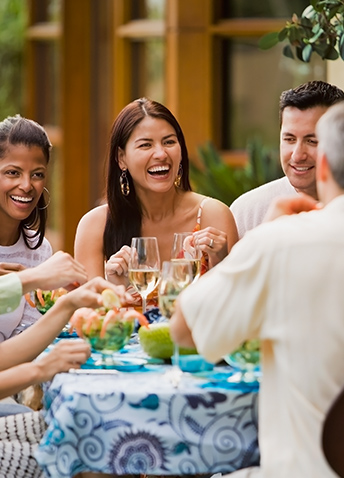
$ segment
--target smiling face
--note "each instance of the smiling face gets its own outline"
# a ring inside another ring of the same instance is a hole
[[[136,191],[140,190],[149,190],[159,192],[165,192],[174,187],[174,181],[176,177],[181,159],[181,149],[177,137],[176,132],[169,122],[164,120],[147,116],[134,129],[128,140],[124,151],[120,150],[119,157],[119,164],[122,169],[128,169],[133,180]]]
[[[40,147],[36,146],[32,146],[28,147],[22,144],[9,145],[4,155],[0,160],[0,223],[3,225],[8,224],[19,223],[30,215],[36,206],[45,186],[47,166],[47,161]]]
[[[287,107],[283,110],[282,121],[280,136],[280,157],[283,170],[292,185],[297,191],[306,193],[317,199],[315,168],[318,142],[316,137],[315,130],[317,121],[325,112],[327,108],[323,106],[316,106],[305,110],[301,110],[295,107]]]

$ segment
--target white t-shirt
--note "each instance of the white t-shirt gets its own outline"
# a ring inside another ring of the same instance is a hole
[[[239,238],[242,238],[247,231],[252,229],[261,224],[270,205],[272,200],[277,197],[283,197],[296,196],[298,193],[290,183],[287,177],[285,175],[284,177],[270,182],[249,191],[240,196],[231,204],[230,209],[234,216],[238,230]]]
[[[230,254],[214,268],[181,293],[180,300],[182,310],[198,350],[207,360],[215,362],[232,351],[246,339],[258,337],[262,340],[262,358],[263,378],[259,393],[259,445],[261,453],[261,466],[260,475],[264,478],[332,478],[336,476],[327,463],[321,448],[321,433],[325,414],[344,385],[344,296],[343,292],[344,274],[344,194],[333,200],[321,210],[284,217],[262,224],[246,234],[232,249]]]
[[[48,240],[44,238],[42,245],[38,249],[34,250],[29,249],[25,244],[22,234],[16,244],[9,246],[0,246],[0,262],[19,263],[28,268],[34,267],[48,259],[52,254],[52,249]],[[0,315],[0,343],[19,332],[24,326],[31,325],[38,320],[41,315],[36,309],[31,307],[23,297],[18,308],[13,312]]]

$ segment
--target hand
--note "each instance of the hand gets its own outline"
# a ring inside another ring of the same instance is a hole
[[[115,284],[121,284],[126,286],[129,284],[128,277],[128,267],[130,256],[130,252],[131,248],[125,245],[116,253],[111,256],[107,262],[105,266],[105,272],[107,280]]]
[[[22,264],[14,263],[0,263],[0,276],[3,275],[14,272],[18,272],[24,270],[25,270],[25,268]]]
[[[297,214],[301,212],[308,212],[315,209],[320,209],[321,207],[320,203],[319,203],[311,197],[300,192],[297,196],[290,198],[278,198],[273,201],[270,206],[266,214],[263,222],[271,221],[279,217],[284,215],[288,215]]]
[[[103,301],[101,293],[104,289],[109,288],[111,289],[119,296],[121,303],[125,304],[132,301],[131,295],[127,293],[125,287],[121,285],[115,285],[100,277],[96,277],[85,284],[58,299],[57,303],[61,300],[70,305],[73,311],[78,308],[83,307],[97,308],[103,306]]]
[[[196,245],[204,252],[208,254],[211,267],[213,267],[228,255],[228,245],[227,234],[215,228],[211,227],[207,227],[204,229],[202,229],[193,233],[194,240]]]
[[[52,350],[37,361],[35,364],[38,368],[39,372],[39,381],[42,382],[51,380],[56,373],[67,372],[72,368],[80,368],[80,365],[86,361],[90,355],[90,346],[84,341],[80,339],[75,340],[69,339],[67,340],[63,340],[56,344]]]
[[[72,256],[65,252],[59,251],[42,263],[28,271],[34,284],[31,290],[38,288],[46,290],[52,290],[62,287],[68,290],[73,289],[80,284],[84,284],[87,280],[87,274],[85,269],[81,264],[74,260]],[[20,273],[26,278],[25,272]],[[22,279],[21,274],[20,277]]]

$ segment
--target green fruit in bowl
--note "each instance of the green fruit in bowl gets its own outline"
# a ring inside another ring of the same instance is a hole
[[[161,323],[155,323],[151,324],[147,327],[140,327],[138,334],[142,348],[150,357],[165,359],[171,358],[173,354],[173,343],[170,336],[169,328],[170,324],[166,321]],[[193,348],[193,349],[180,348],[179,353],[182,355],[193,354],[197,354],[197,350]]]

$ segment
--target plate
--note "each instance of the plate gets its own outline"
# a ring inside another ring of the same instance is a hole
[[[119,371],[125,372],[134,371],[138,370],[146,364],[147,364],[147,360],[139,358],[124,358],[120,357],[120,358],[115,357],[114,359],[117,363],[110,367],[112,368]]]

